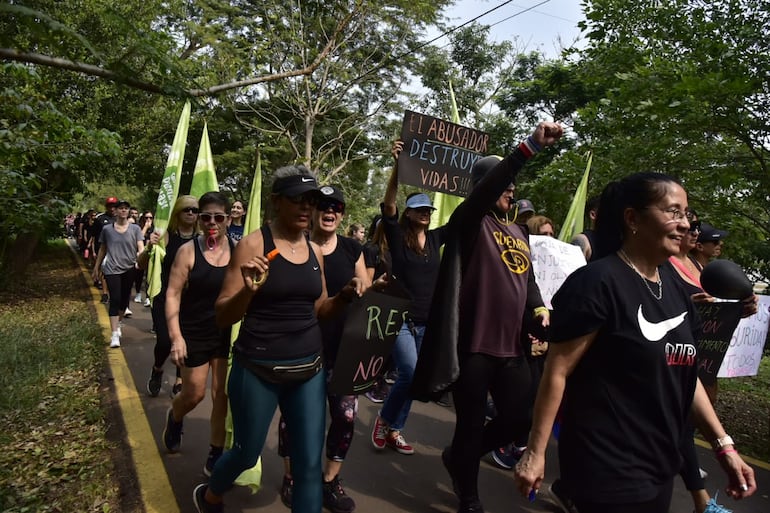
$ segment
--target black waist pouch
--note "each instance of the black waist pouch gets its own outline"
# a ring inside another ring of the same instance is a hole
[[[323,369],[323,360],[320,354],[316,355],[308,362],[292,364],[274,363],[260,363],[250,360],[239,353],[235,353],[234,357],[238,362],[242,366],[248,370],[257,377],[265,381],[276,384],[299,383],[306,381],[310,379]]]

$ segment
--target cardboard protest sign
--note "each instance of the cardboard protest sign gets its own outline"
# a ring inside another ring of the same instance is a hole
[[[374,385],[377,377],[383,370],[383,366],[392,349],[393,344],[407,314],[411,299],[391,277],[389,288],[382,292],[370,288],[360,299],[354,301],[349,308],[341,341],[328,389],[329,393],[339,395],[350,395],[363,393]]]
[[[585,258],[580,248],[574,245],[563,242],[553,237],[537,235],[530,235],[530,252],[535,279],[545,305],[550,311],[552,307],[551,300],[556,292],[572,272],[586,264]]]
[[[728,377],[753,376],[757,374],[762,356],[768,331],[768,324],[770,320],[770,296],[760,295],[757,313],[747,318],[741,319],[734,331],[719,371],[717,377]]]
[[[698,366],[698,374],[703,385],[712,385],[716,380],[718,372],[721,366],[735,329],[739,322],[742,308],[741,303],[729,302],[718,302],[714,303],[696,303],[701,322],[701,328],[698,334],[697,348]]]
[[[457,196],[467,196],[471,188],[470,172],[473,164],[488,152],[489,134],[454,123],[407,110],[404,115],[401,136],[405,146],[398,159],[398,179],[402,183]]]

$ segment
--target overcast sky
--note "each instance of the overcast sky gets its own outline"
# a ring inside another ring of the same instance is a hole
[[[493,41],[512,40],[517,37],[524,51],[538,49],[550,57],[557,57],[561,46],[568,46],[582,36],[576,24],[584,18],[580,5],[580,0],[514,0],[508,3],[504,0],[458,0],[453,8],[448,10],[447,15],[451,18],[450,25],[455,26],[462,24],[475,17],[498,6],[503,6],[476,20],[480,23],[492,25],[490,33]],[[448,43],[447,38],[435,42],[439,46]],[[428,36],[436,37],[438,33]],[[560,38],[563,44],[557,43]]]

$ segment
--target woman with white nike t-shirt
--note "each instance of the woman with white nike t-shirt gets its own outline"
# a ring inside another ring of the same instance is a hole
[[[698,322],[696,310],[667,258],[679,251],[679,243],[689,230],[687,193],[676,179],[659,173],[639,173],[609,184],[602,194],[596,226],[598,260],[572,273],[553,299],[554,314],[551,321],[551,345],[536,402],[528,448],[515,469],[519,490],[526,495],[539,490],[544,474],[544,453],[559,404],[563,405],[559,452],[562,482],[580,513],[667,513],[670,503],[674,478],[681,468],[680,445],[690,414],[704,437],[714,445],[715,454],[728,477],[727,495],[739,500],[757,490],[753,471],[740,457],[720,423],[697,377],[696,330]]]

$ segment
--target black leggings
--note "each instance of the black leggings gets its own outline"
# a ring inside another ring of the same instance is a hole
[[[171,343],[165,315],[165,301],[160,294],[153,299],[151,312],[156,334],[156,342],[154,348],[154,367],[161,370],[170,354],[171,348]],[[182,376],[178,366],[176,372],[177,377]]]
[[[610,504],[582,501],[576,498],[574,501],[577,508],[580,513],[668,513],[672,496],[673,486],[673,479],[670,479],[668,482],[660,486],[658,495],[649,501],[641,503]]]
[[[128,306],[132,284],[134,277],[134,268],[119,274],[104,275],[104,277],[109,293],[109,316],[117,316],[123,313]]]
[[[134,282],[133,286],[137,294],[140,294],[142,289],[144,274],[144,269],[136,269],[135,271]]]
[[[450,456],[452,471],[457,480],[461,501],[478,497],[477,481],[481,456],[524,436],[529,429],[529,413],[531,406],[530,373],[525,357],[503,358],[476,353],[470,354],[460,354],[460,375],[453,388],[453,395],[456,414],[456,423]],[[488,391],[496,405],[497,416],[485,425],[485,411]]]

